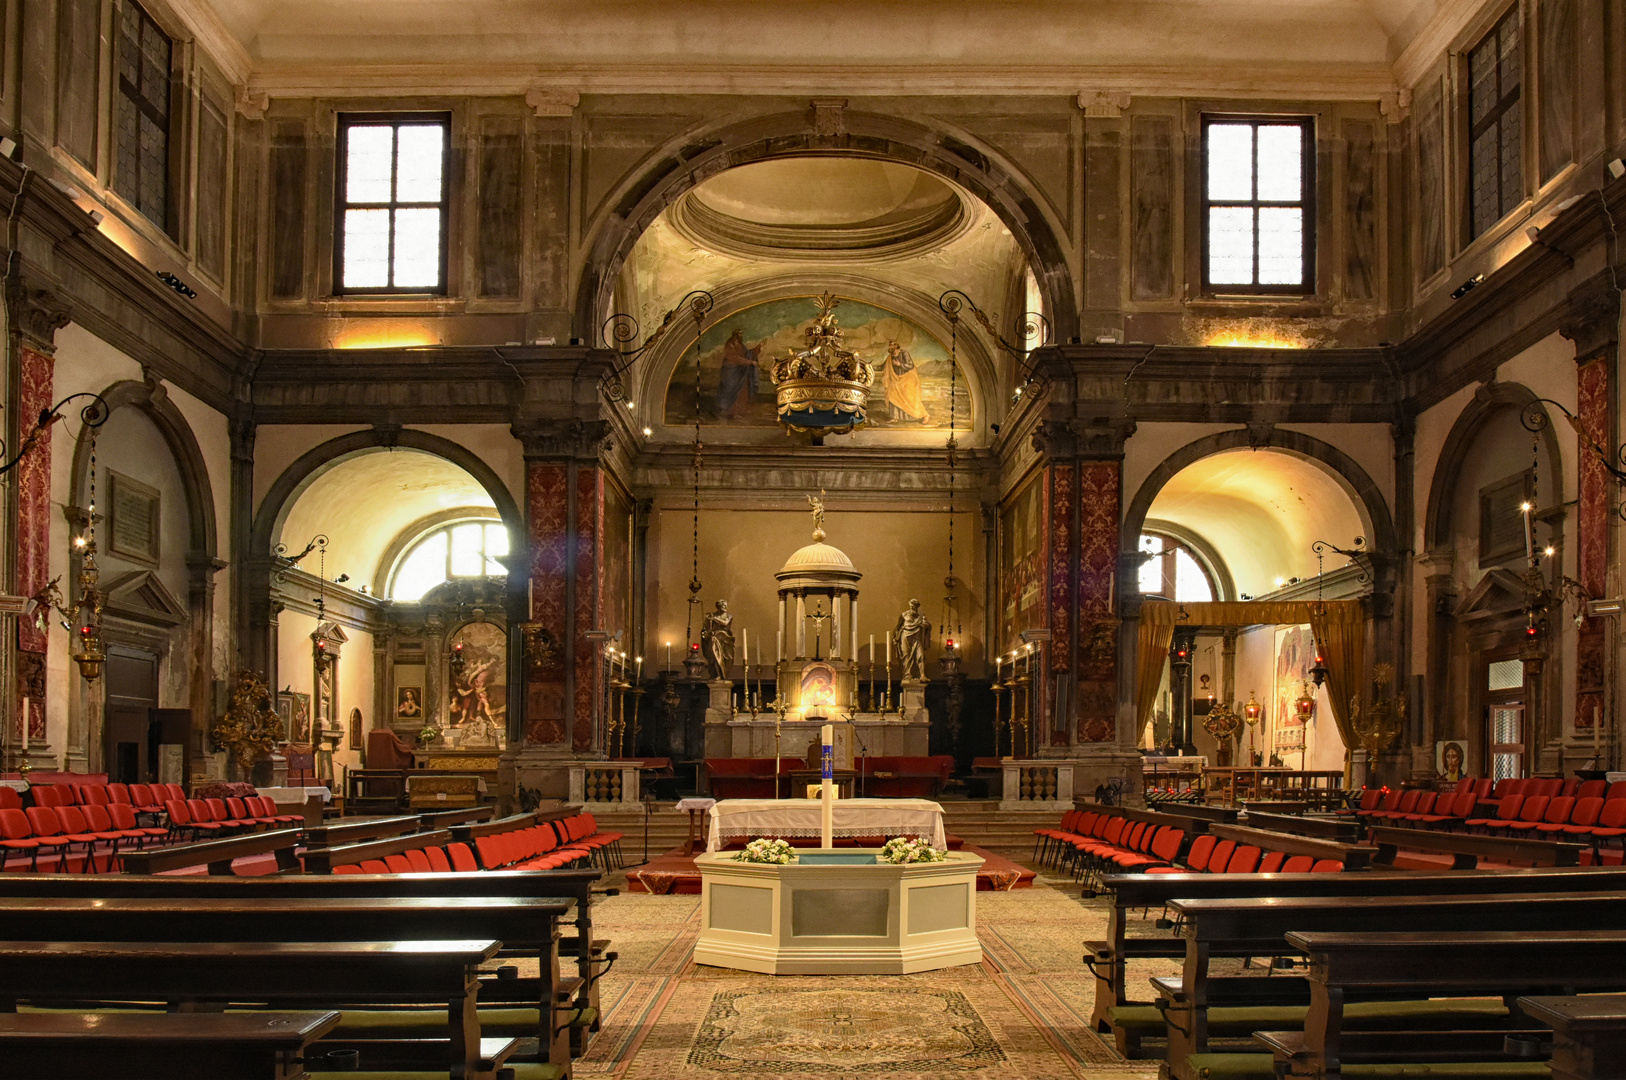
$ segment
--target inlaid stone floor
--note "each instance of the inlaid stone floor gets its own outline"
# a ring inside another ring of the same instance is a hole
[[[583,1077],[654,1080],[672,1077],[861,1077],[871,1080],[949,1076],[995,1080],[1144,1080],[1156,1074],[1156,1062],[1122,1060],[1107,1038],[1088,1029],[1094,979],[1082,965],[1082,941],[1105,932],[1105,910],[1099,901],[1080,901],[1077,885],[1041,876],[1032,889],[978,894],[979,933],[984,945],[984,963],[909,976],[775,977],[693,964],[692,953],[699,926],[699,897],[623,893],[595,905],[595,934],[611,939],[621,958],[600,985],[605,1024],[576,1070]],[[1136,979],[1175,968],[1136,971]]]

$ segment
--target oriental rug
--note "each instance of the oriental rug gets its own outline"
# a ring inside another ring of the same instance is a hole
[[[1089,1029],[1094,979],[1082,965],[1082,941],[1103,934],[1107,914],[1101,901],[1080,901],[1076,885],[1039,879],[1030,890],[978,893],[979,934],[984,946],[984,963],[907,976],[772,976],[693,964],[692,952],[699,929],[698,896],[623,894],[595,904],[595,936],[608,938],[621,958],[600,984],[603,1024],[574,1070],[583,1077],[638,1080],[713,1078],[917,1080],[938,1076],[1004,1080],[1151,1080],[1157,1062],[1122,1060],[1107,1037]]]

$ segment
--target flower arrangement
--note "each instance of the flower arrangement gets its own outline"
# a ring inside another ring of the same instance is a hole
[[[440,731],[434,724],[426,724],[419,732],[416,738],[420,746],[427,747],[439,737]]]
[[[794,857],[794,850],[786,840],[759,838],[748,843],[744,849],[732,857],[736,861],[766,864],[788,864]]]
[[[947,851],[934,848],[928,840],[905,837],[896,837],[887,841],[881,849],[877,857],[879,861],[900,864],[947,861]]]

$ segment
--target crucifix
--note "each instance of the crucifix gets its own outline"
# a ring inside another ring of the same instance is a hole
[[[823,609],[821,600],[821,606],[808,616],[815,622],[815,640],[814,659],[822,659],[820,651],[822,628],[822,624],[831,616]]]

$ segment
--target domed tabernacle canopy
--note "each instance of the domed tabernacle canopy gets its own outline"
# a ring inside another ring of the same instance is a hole
[[[816,654],[821,658],[836,659],[842,655],[842,627],[856,628],[858,581],[863,577],[843,551],[825,542],[823,491],[818,497],[809,497],[815,522],[812,543],[795,551],[775,575],[779,585],[781,635],[792,659],[805,659]],[[812,617],[817,625],[810,647],[806,623]],[[839,603],[844,597],[846,601],[845,619]]]

